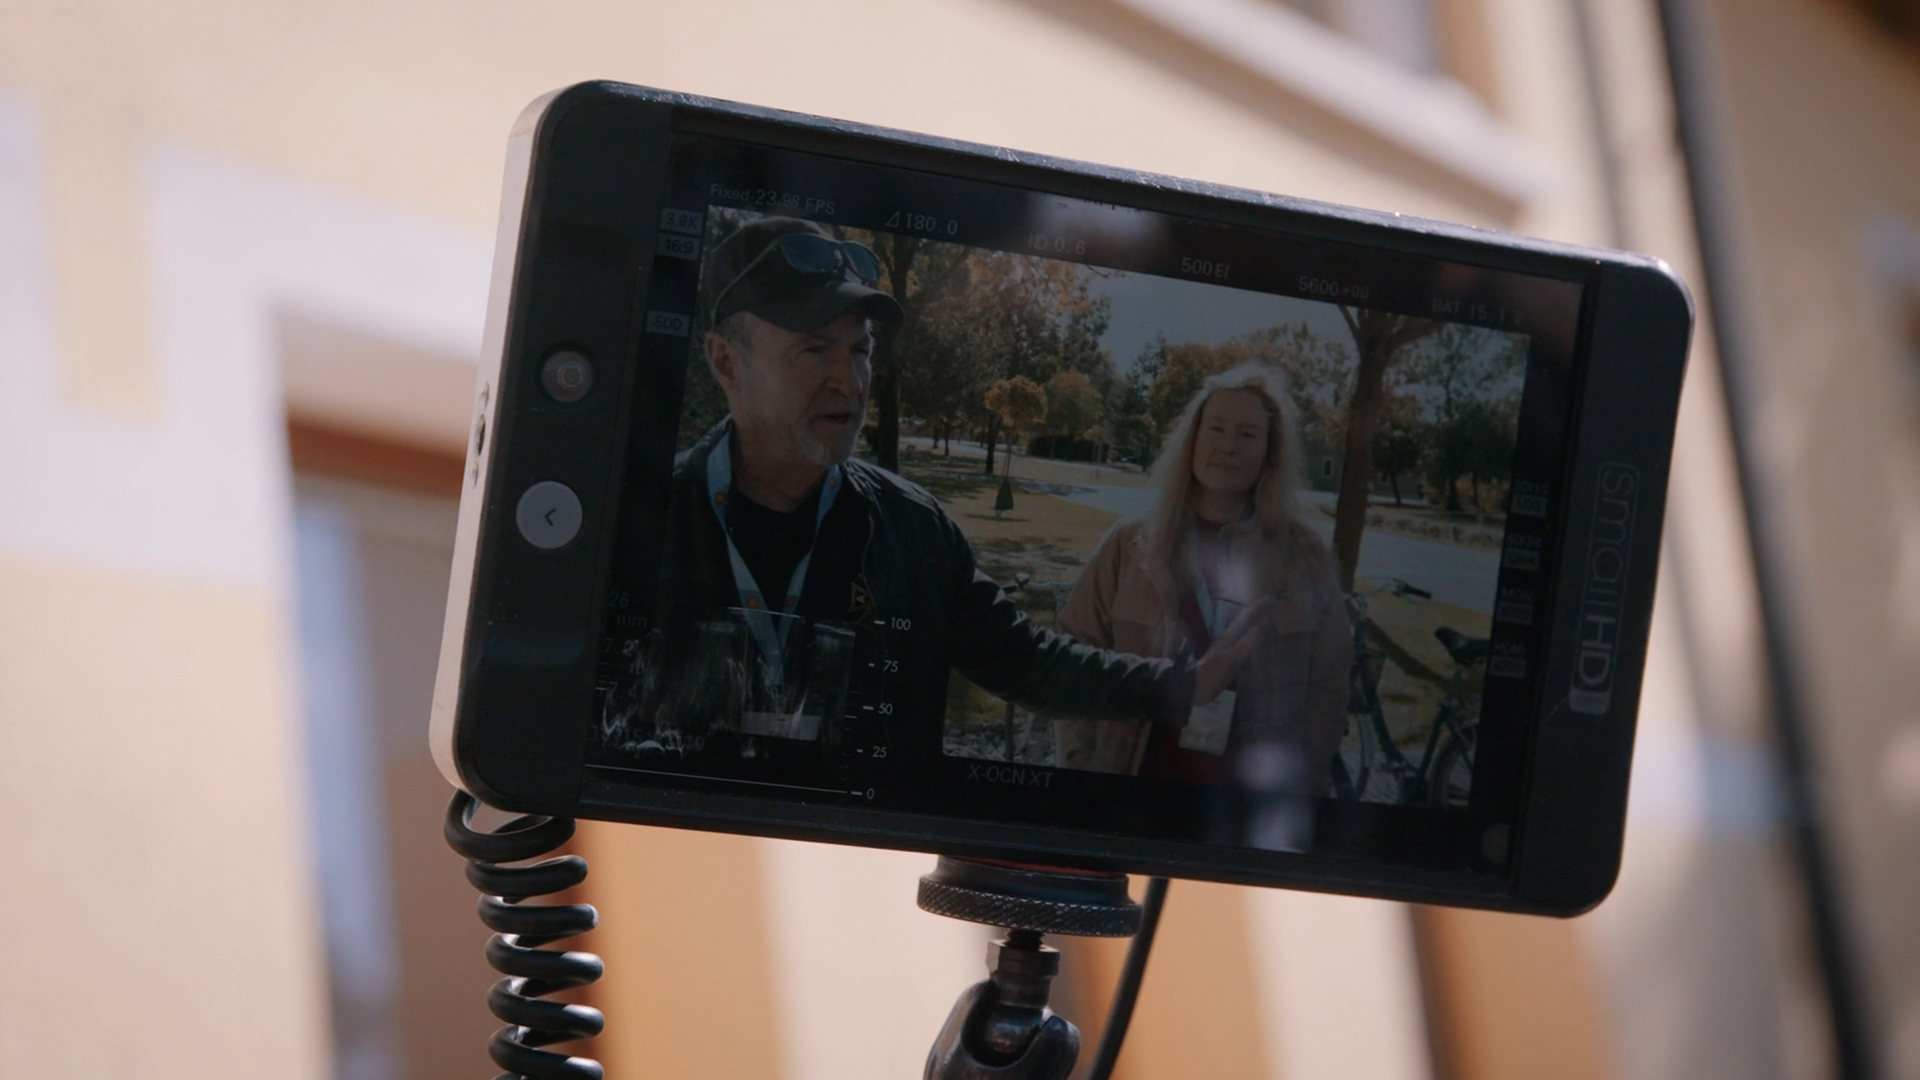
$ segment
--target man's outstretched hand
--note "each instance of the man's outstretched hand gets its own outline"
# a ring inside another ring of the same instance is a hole
[[[1209,704],[1234,681],[1238,669],[1258,642],[1262,632],[1280,607],[1278,598],[1269,594],[1243,610],[1212,644],[1196,664],[1193,706]]]

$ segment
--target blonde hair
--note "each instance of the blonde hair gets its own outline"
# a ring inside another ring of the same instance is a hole
[[[1295,409],[1284,374],[1267,364],[1252,361],[1209,377],[1183,411],[1166,440],[1154,471],[1154,485],[1160,494],[1157,505],[1148,520],[1145,536],[1148,553],[1171,568],[1181,565],[1176,558],[1186,541],[1193,521],[1194,456],[1202,411],[1212,396],[1223,390],[1246,390],[1256,395],[1265,406],[1268,422],[1266,454],[1252,492],[1253,513],[1264,531],[1277,537],[1306,527],[1307,513],[1303,497],[1302,463],[1304,456]]]

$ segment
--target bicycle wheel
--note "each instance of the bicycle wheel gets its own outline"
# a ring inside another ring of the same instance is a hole
[[[1371,713],[1350,717],[1353,745],[1351,751],[1344,754],[1347,787],[1342,796],[1368,802],[1383,803],[1402,803],[1406,801],[1409,779],[1413,768],[1391,745],[1384,742],[1383,727]]]
[[[1460,737],[1450,730],[1443,733],[1425,778],[1426,796],[1429,805],[1442,808],[1465,808],[1468,804],[1472,783],[1473,759],[1473,737],[1470,729]]]
[[[1403,786],[1400,768],[1405,766],[1392,743],[1378,697],[1378,682],[1385,656],[1378,651],[1363,644],[1356,651],[1353,664],[1349,671],[1348,734],[1344,742],[1351,740],[1351,750],[1342,749],[1349,798],[1371,802],[1395,802]]]

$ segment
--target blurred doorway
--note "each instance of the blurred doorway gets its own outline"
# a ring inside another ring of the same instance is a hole
[[[487,1075],[486,1040],[494,1025],[482,1003],[493,976],[481,956],[482,929],[474,920],[474,895],[439,832],[448,789],[427,752],[427,725],[448,582],[462,461],[455,455],[296,419],[289,424],[289,449],[295,473],[295,538],[300,655],[318,884],[326,939],[337,1080],[435,1080]]]

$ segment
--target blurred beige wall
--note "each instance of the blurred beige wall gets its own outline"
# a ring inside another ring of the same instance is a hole
[[[1652,17],[1642,3],[1594,3],[1611,126],[1595,131],[1576,7],[1560,0],[1445,0],[1458,64],[1449,77],[1413,76],[1262,0],[830,0],[817,4],[276,3],[192,0],[183,3],[0,3],[0,746],[1,919],[28,929],[0,983],[0,1076],[325,1076],[330,1068],[293,656],[286,413],[408,445],[457,450],[479,333],[505,133],[526,101],[581,78],[611,78],[1297,195],[1595,243],[1621,241],[1694,266]],[[1767,1075],[1776,1003],[1737,994],[1705,1011],[1760,1071],[1697,1070],[1703,1036],[1664,1031],[1637,991],[1687,931],[1694,889],[1737,914],[1672,993],[1711,1002],[1735,956],[1770,974],[1792,920],[1756,909],[1781,892],[1770,834],[1729,832],[1702,810],[1701,746],[1762,758],[1756,733],[1733,722],[1721,742],[1702,718],[1742,710],[1752,634],[1710,361],[1689,387],[1672,547],[1692,551],[1679,584],[1669,563],[1628,866],[1615,901],[1570,924],[1476,916],[1412,923],[1395,906],[1177,885],[1125,1075],[1176,1075],[1199,1039],[1216,1076],[1428,1077],[1429,1019],[1460,1077],[1537,1076],[1537,1047],[1611,1045],[1582,1075]],[[583,834],[613,973],[598,998],[615,1013],[601,1050],[620,1075],[901,1076],[934,1033],[939,1003],[984,974],[982,935],[911,910],[919,857],[594,826]],[[1773,0],[1740,39],[1760,58],[1815,34],[1819,65],[1864,118],[1908,90],[1898,60],[1847,75],[1864,45],[1808,0]],[[1912,163],[1884,149],[1912,129],[1865,120],[1829,136],[1873,167],[1885,203],[1910,207]],[[1845,261],[1855,218],[1799,222],[1782,256]],[[1103,1007],[1113,967],[1092,953],[1071,991],[1088,1021]],[[1623,222],[1609,216],[1607,147],[1625,161]],[[1535,1010],[1523,1032],[1499,1008],[1517,993]],[[71,1037],[79,1000],[101,1038]],[[1796,165],[1782,142],[1755,175]],[[1423,979],[1415,942],[1445,969]],[[1811,132],[1824,113],[1786,100]],[[1230,958],[1231,979],[1193,960]],[[906,978],[875,965],[910,956]],[[1808,182],[1856,166],[1806,168]]]
[[[1834,838],[1838,891],[1864,986],[1869,1036],[1887,1077],[1920,1078],[1920,765],[1920,491],[1920,333],[1911,321],[1912,296],[1920,295],[1920,40],[1899,41],[1873,22],[1862,3],[1723,0],[1712,5],[1740,182],[1738,215],[1756,325],[1753,437],[1791,575],[1782,604],[1793,620],[1825,807]]]

